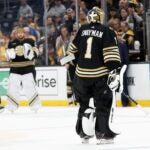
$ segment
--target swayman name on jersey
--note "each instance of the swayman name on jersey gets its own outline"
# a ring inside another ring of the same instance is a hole
[[[92,36],[100,38],[102,38],[103,34],[103,32],[96,30],[83,30],[81,36]]]
[[[95,78],[105,76],[109,74],[109,71],[119,67],[121,62],[119,50],[115,38],[114,33],[107,27],[98,23],[86,24],[81,26],[76,35],[74,39],[70,45],[67,51],[67,54],[74,54],[76,58],[76,64],[77,62],[75,74],[78,76],[82,78]]]

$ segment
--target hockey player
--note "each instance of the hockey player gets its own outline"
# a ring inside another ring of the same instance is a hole
[[[109,122],[110,112],[112,104],[112,90],[119,90],[119,75],[121,63],[120,56],[116,40],[110,29],[102,24],[104,16],[104,12],[97,7],[93,7],[88,13],[87,16],[88,24],[84,25],[79,29],[77,34],[71,44],[67,52],[68,55],[61,60],[62,65],[74,59],[78,62],[77,63],[74,80],[74,91],[76,99],[80,105],[78,113],[78,117],[76,125],[76,131],[78,135],[82,138],[83,142],[87,142],[89,138],[93,137],[95,132],[96,138],[98,139],[98,143],[112,143],[114,138],[117,134],[110,129]],[[95,108],[95,114],[93,109],[89,107],[89,101],[93,96]],[[92,127],[95,131],[92,131]],[[74,56],[78,55],[78,57]]]
[[[20,27],[17,27],[13,32],[13,40],[9,42],[8,47],[7,51],[6,49],[6,54],[7,58],[10,62],[10,73],[8,86],[7,99],[7,103],[6,108],[12,112],[14,112],[19,106],[20,92],[23,87],[26,96],[29,101],[29,105],[32,110],[37,111],[40,106],[40,102],[38,94],[35,87],[35,78],[36,74],[35,67],[35,60],[38,56],[38,50],[36,47],[35,42],[34,40],[30,38],[26,38],[26,35],[24,29]]]

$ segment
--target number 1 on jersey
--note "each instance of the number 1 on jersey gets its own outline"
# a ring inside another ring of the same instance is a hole
[[[92,45],[93,37],[89,37],[87,40],[87,47],[86,52],[84,56],[85,58],[90,59],[91,59],[92,55],[91,56],[91,51]]]

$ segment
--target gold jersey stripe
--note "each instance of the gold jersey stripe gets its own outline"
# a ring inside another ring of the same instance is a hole
[[[73,50],[69,49],[67,52],[67,54],[71,53],[75,53],[79,51],[77,50]]]
[[[93,69],[90,69],[82,68],[77,65],[77,68],[81,71],[98,71],[102,70],[107,69],[107,67],[103,67],[105,66]]]
[[[114,61],[121,62],[121,60],[116,58],[108,58],[110,59],[105,59],[104,61],[105,63],[110,61]]]
[[[106,55],[105,57],[104,55],[104,60],[107,59],[112,58],[116,58],[120,59],[120,56],[118,55]]]
[[[111,52],[119,52],[119,49],[110,49],[108,50],[104,50],[103,54],[104,53]]]
[[[96,71],[94,72],[89,71],[87,72],[78,70],[78,68],[76,68],[76,72],[78,72],[80,74],[87,74],[91,75],[105,73],[103,72],[108,72],[108,69]]]
[[[104,56],[109,55],[116,55],[120,56],[120,53],[116,51],[117,52],[112,52],[114,51],[110,52],[104,52],[103,56],[104,54]]]
[[[35,65],[35,61],[25,61],[21,62],[12,62],[10,63],[10,67],[24,67],[28,66]]]
[[[92,78],[99,77],[103,76],[108,75],[108,72],[103,73],[95,75],[91,75],[87,74],[86,75],[80,74],[77,72],[75,72],[77,76],[87,78]]]
[[[103,48],[103,50],[115,49],[119,49],[118,48],[117,46],[113,46],[109,47]]]
[[[77,47],[72,43],[69,45],[71,46],[75,49],[77,49]]]

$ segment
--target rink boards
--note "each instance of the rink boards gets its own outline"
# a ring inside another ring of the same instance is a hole
[[[65,67],[58,67],[52,66],[50,67],[36,67],[37,72],[36,81],[37,89],[40,96],[41,100],[43,106],[66,106],[68,105],[67,94],[66,80],[67,72]],[[134,99],[138,101],[141,105],[146,106],[150,106],[150,64],[146,63],[148,64],[142,63],[144,64],[130,64],[128,69],[127,78],[128,83],[129,95]],[[8,85],[9,69],[7,68],[5,69],[0,69],[0,94],[2,97],[2,102],[5,106],[6,101],[6,97],[5,96],[7,92]],[[20,105],[24,106],[28,105],[28,103],[25,97],[25,94],[23,90],[21,92]],[[121,105],[120,96],[121,95],[117,94],[117,105],[119,106]]]

